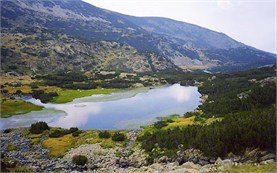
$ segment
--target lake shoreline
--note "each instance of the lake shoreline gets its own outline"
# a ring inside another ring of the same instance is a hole
[[[66,128],[73,127],[77,127],[81,129],[92,129],[90,128],[99,129],[137,129],[144,125],[148,125],[157,121],[156,117],[164,116],[165,117],[169,115],[176,114],[182,115],[189,111],[193,111],[198,107],[201,102],[200,97],[201,95],[196,87],[185,87],[178,84],[158,86],[151,89],[147,88],[140,88],[117,92],[106,95],[94,95],[73,100],[72,102],[62,104],[46,103],[46,104],[37,99],[27,99],[26,101],[35,105],[44,107],[43,111],[34,112],[9,118],[1,119],[1,128],[24,127],[28,126],[36,121],[42,120],[48,123],[52,126],[62,127]],[[49,113],[48,113],[50,109],[54,111]],[[16,122],[20,122],[21,123],[13,124]],[[50,120],[46,120],[48,116]],[[75,116],[78,114],[78,118]]]

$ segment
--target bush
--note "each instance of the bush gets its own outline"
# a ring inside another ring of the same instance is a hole
[[[42,122],[43,121],[39,122],[36,123],[32,124],[31,123],[30,132],[30,133],[35,134],[39,134],[43,132],[44,130],[48,130],[50,129],[46,122]]]
[[[79,129],[76,127],[72,127],[69,129],[69,133],[73,133],[78,131]]]
[[[80,155],[75,155],[74,157],[73,155],[72,162],[77,165],[82,165],[82,166],[86,164],[88,160],[86,156]]]
[[[158,121],[154,123],[154,127],[158,129],[162,129],[160,128],[167,126],[167,122],[163,121]]]
[[[54,138],[62,137],[63,136],[67,134],[68,134],[69,131],[64,129],[53,129],[55,130],[51,130],[49,134],[49,137]]]
[[[17,166],[16,168],[15,166],[14,172],[34,172],[34,170],[32,168],[24,166]]]
[[[4,89],[2,90],[1,91],[1,92],[6,94],[7,92],[8,94],[8,90]]]
[[[34,83],[31,83],[30,85],[31,89],[37,89],[38,88],[38,84]]]
[[[50,131],[49,136],[49,137],[56,138],[61,137],[68,134],[72,133],[76,133],[75,134],[73,134],[78,136],[79,134],[77,135],[77,132],[79,132],[77,127],[72,127],[69,129],[64,129],[60,128],[56,129]]]
[[[112,140],[115,141],[123,141],[127,138],[126,137],[124,134],[117,132],[112,136]]]
[[[42,90],[33,90],[32,93],[32,97],[36,99],[40,99],[42,103],[46,103],[51,101],[54,97],[58,96],[59,95],[55,92],[52,92],[46,93]]]
[[[110,138],[111,136],[111,135],[108,131],[104,130],[106,131],[100,131],[98,135],[100,139],[101,138]]]
[[[74,137],[77,137],[83,132],[79,130],[72,133],[73,138]]]
[[[17,95],[21,95],[22,93],[22,91],[20,90],[16,90],[15,94]]]
[[[153,151],[156,147],[163,148],[164,151],[175,151],[182,144],[185,149],[191,148],[200,149],[205,155],[215,157],[225,157],[231,152],[235,154],[242,154],[246,148],[258,148],[266,150],[276,151],[276,123],[275,125],[276,119],[275,110],[274,107],[269,109],[256,109],[252,111],[242,112],[227,115],[221,122],[215,122],[209,125],[204,125],[206,126],[196,124],[180,128],[178,127],[170,129],[153,131],[153,133],[147,132],[138,138],[142,145],[142,148],[153,155]]]
[[[13,130],[11,129],[7,129],[3,130],[3,133],[9,133]]]

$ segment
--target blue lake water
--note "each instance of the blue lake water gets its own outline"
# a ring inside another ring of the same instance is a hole
[[[143,125],[146,125],[157,121],[157,117],[162,117],[174,114],[182,115],[187,112],[192,111],[197,108],[201,101],[199,92],[197,87],[190,87],[180,86],[178,83],[170,86],[166,86],[149,90],[145,89],[137,89],[118,92],[108,95],[98,95],[77,99],[69,103],[61,104],[42,104],[39,100],[33,99],[29,99],[28,101],[38,105],[42,105],[46,108],[44,110],[32,112],[24,115],[19,115],[8,118],[4,118],[0,119],[0,128],[2,129],[6,128],[30,126],[30,124],[39,121],[44,121],[48,123],[52,126],[58,126],[66,128],[75,127],[82,129],[136,129]]]

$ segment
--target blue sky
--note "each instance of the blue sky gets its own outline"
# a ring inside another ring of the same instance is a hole
[[[277,53],[276,46],[276,32],[277,34],[276,25],[276,14],[277,4],[276,0],[198,0],[83,0],[95,6],[122,13],[137,16],[151,16],[166,17],[194,24],[208,28],[215,31],[222,32],[239,41],[262,50]]]

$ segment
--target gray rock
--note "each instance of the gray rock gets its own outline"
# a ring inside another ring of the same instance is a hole
[[[161,156],[163,157],[159,158],[158,163],[168,163],[169,162],[169,158],[166,156]]]
[[[270,160],[271,159],[276,160],[276,155],[271,153],[268,154],[260,158],[259,160],[262,161]]]
[[[198,163],[199,164],[202,166],[209,164],[209,162],[205,160],[199,160]]]
[[[219,156],[215,162],[215,165],[222,165],[222,160]]]
[[[222,164],[224,167],[231,166],[235,163],[233,161],[229,159],[226,159],[222,161]]]
[[[276,161],[273,159],[269,159],[271,160],[266,160],[259,163],[264,164],[274,163]]]

